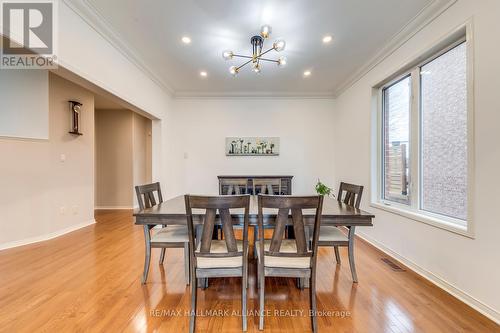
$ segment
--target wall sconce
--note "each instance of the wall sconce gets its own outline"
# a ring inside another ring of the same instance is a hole
[[[82,104],[78,102],[74,101],[69,101],[70,109],[70,129],[69,133],[76,135],[82,135],[84,134],[80,132],[81,128],[81,118]]]

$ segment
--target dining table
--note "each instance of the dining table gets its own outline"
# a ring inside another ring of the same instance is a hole
[[[354,233],[355,227],[369,227],[373,226],[374,215],[370,213],[346,204],[333,197],[325,196],[323,202],[321,225],[329,226],[346,227],[349,229],[348,237],[351,242],[354,238]],[[166,226],[171,225],[187,225],[184,195],[180,195],[162,202],[152,207],[134,211],[135,224],[143,226],[145,232],[158,225]],[[257,226],[258,222],[258,200],[257,196],[252,195],[250,200],[249,215],[249,226]],[[272,226],[276,219],[278,210],[267,208],[263,210],[263,226]],[[233,224],[243,226],[244,216],[244,209],[230,209]],[[305,209],[302,211],[305,224],[310,226],[314,225],[315,209]],[[203,223],[205,211],[198,209],[193,209],[193,221],[195,225],[201,226]],[[221,222],[216,215],[216,224]],[[290,216],[290,224],[293,223]]]
[[[148,208],[134,210],[135,224],[144,227],[145,242],[148,241],[150,230],[156,226],[181,225],[187,225],[186,211],[185,206],[185,199],[184,195],[179,195]],[[369,227],[373,226],[374,215],[370,213],[346,204],[331,196],[324,196],[321,219],[321,225],[341,227],[347,227],[349,231],[348,234],[349,243],[353,241],[356,227]],[[251,194],[249,210],[249,226],[258,226],[258,196]],[[193,222],[196,226],[196,239],[200,239],[205,214],[205,210],[197,209],[192,209]],[[272,227],[276,219],[278,213],[278,209],[266,208],[263,211],[263,227]],[[239,226],[243,226],[244,220],[244,209],[230,209],[233,225]],[[305,225],[314,226],[315,209],[304,209],[302,212]],[[351,251],[349,260],[354,264],[354,257]],[[217,213],[215,223],[222,224]],[[289,225],[293,225],[291,213],[290,213]],[[303,281],[299,283],[308,286],[308,281]],[[306,237],[309,237],[309,228],[306,228]],[[199,285],[208,285],[208,281],[205,281]]]

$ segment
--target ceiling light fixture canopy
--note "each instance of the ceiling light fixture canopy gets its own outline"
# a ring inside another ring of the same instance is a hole
[[[260,35],[251,36],[250,42],[252,46],[252,55],[250,56],[236,54],[232,51],[227,50],[222,52],[222,57],[226,60],[230,60],[234,58],[244,58],[249,60],[239,66],[231,66],[228,71],[234,76],[238,74],[240,69],[246,65],[252,63],[252,70],[256,73],[260,73],[262,68],[261,65],[261,61],[264,61],[276,63],[279,67],[283,67],[286,65],[287,61],[286,57],[282,56],[276,60],[262,57],[266,54],[272,51],[280,52],[285,49],[286,43],[283,39],[278,39],[273,43],[272,47],[264,51],[263,51],[265,40],[269,38],[272,31],[271,25],[263,25],[261,28]]]

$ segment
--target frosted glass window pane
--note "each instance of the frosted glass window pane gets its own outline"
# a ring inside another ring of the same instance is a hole
[[[384,103],[383,110],[384,125],[383,129],[384,169],[384,199],[409,204],[409,191],[408,187],[409,165],[409,147],[410,113],[411,78],[408,76],[383,90],[383,99]]]
[[[425,65],[421,69],[421,209],[431,212],[465,220],[467,216],[467,93],[466,70],[466,43],[463,43]]]

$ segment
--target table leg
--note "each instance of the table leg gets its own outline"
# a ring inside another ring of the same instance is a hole
[[[348,246],[348,253],[349,261],[352,277],[354,283],[357,283],[358,281],[355,265],[354,256],[354,242],[355,226],[350,226],[349,229],[348,237],[349,241]]]
[[[151,252],[150,233],[150,226],[148,225],[143,225],[145,240],[145,258],[143,274],[142,279],[142,284],[145,284],[148,276],[148,274],[150,263]]]
[[[190,283],[190,271],[191,267],[190,256],[190,252],[189,243],[187,242],[185,243],[184,244],[184,257],[185,275],[185,279],[186,285],[189,285]]]

